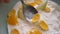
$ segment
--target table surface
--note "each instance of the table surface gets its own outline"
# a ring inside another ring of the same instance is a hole
[[[8,13],[11,8],[12,10],[12,8],[16,3],[17,2],[20,0],[11,0],[11,2],[7,4],[0,4],[0,34],[8,34],[7,23],[6,19],[7,21],[7,13]],[[60,0],[52,0],[55,2],[59,4],[60,6]]]

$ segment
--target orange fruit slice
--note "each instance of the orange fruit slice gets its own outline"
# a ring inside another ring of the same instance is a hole
[[[39,5],[40,4],[42,4],[42,0],[34,0],[35,3]]]
[[[29,33],[32,34],[42,34],[42,32],[37,29],[31,29]]]
[[[32,2],[28,4],[32,6],[34,6],[32,7],[36,6],[36,3]]]
[[[44,10],[44,12],[50,12],[50,8],[48,7],[47,6]]]
[[[12,16],[8,17],[7,21],[9,25],[14,25],[18,24],[17,17],[18,16],[10,15]]]
[[[13,29],[11,32],[11,34],[20,34],[20,33],[17,29]]]
[[[38,21],[39,21],[40,17],[40,15],[38,13],[36,14],[32,17],[32,22],[34,23]]]
[[[39,26],[40,24],[40,27],[44,30],[48,30],[48,26],[45,21],[41,20]]]
[[[10,12],[8,14],[8,16],[15,15],[16,14],[16,10],[14,9],[10,10]]]

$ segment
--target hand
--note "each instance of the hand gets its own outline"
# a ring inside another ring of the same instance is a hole
[[[9,3],[11,1],[9,0],[0,0],[0,3],[4,2],[5,3]]]

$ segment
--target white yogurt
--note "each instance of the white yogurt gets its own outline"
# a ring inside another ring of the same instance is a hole
[[[48,5],[47,6],[51,9],[50,13],[47,13],[43,11],[39,11],[39,12],[41,16],[41,20],[45,20],[49,27],[49,30],[47,31],[40,30],[42,31],[42,34],[60,34],[60,22],[57,17],[60,16],[60,12],[58,10],[57,11],[55,7],[52,7],[56,5],[54,2],[50,1],[48,1]],[[8,24],[8,34],[11,34],[11,30],[15,28],[17,28],[20,32],[20,34],[28,34],[30,30],[30,29],[35,28],[37,27],[35,26],[34,25],[29,23],[29,22],[24,21],[19,18],[18,17],[19,25],[15,26],[12,26]],[[21,4],[20,0],[13,8],[17,11],[16,12],[19,10],[19,6],[21,5],[20,2]],[[16,14],[17,14],[18,13],[16,13]]]

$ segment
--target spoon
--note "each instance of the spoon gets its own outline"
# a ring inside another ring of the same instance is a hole
[[[31,21],[33,16],[35,16],[33,15],[39,12],[33,7],[33,6],[25,4],[23,1],[24,0],[21,0],[21,1],[23,5],[23,13],[25,20],[30,21]]]

